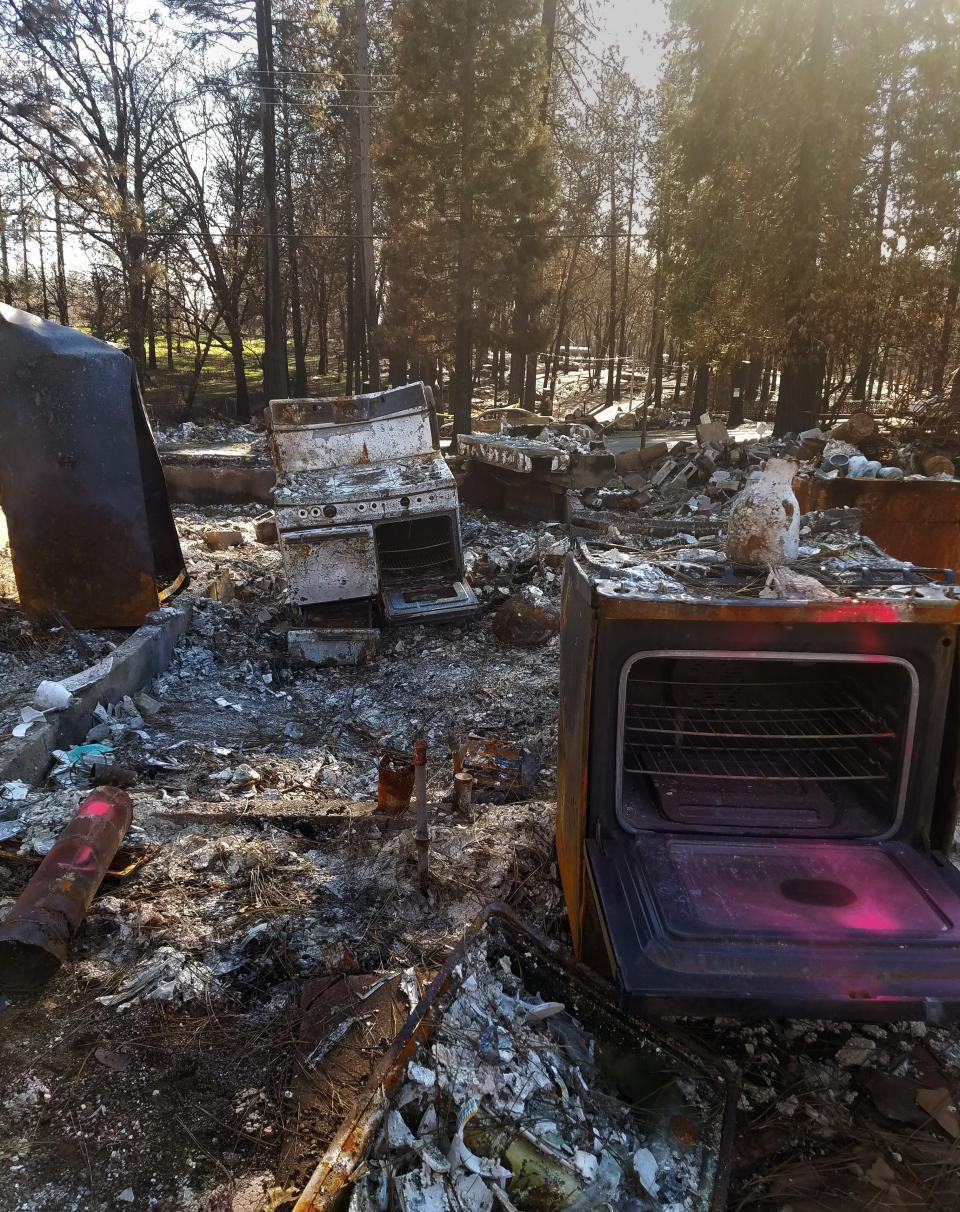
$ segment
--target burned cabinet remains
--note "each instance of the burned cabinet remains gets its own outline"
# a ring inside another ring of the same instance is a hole
[[[418,383],[371,395],[329,400],[274,400],[270,406],[270,441],[278,476],[275,498],[278,529],[291,602],[304,607],[376,603],[378,616],[394,622],[461,616],[476,609],[476,598],[464,583],[458,497],[455,479],[438,449],[436,415],[424,384]]]
[[[122,350],[85,334],[0,304],[0,483],[20,601],[25,610],[41,616],[58,609],[76,627],[136,627],[185,581],[185,569],[160,462],[145,413],[133,362]]]
[[[875,1019],[957,1016],[960,1011],[960,875],[947,860],[957,816],[957,647],[960,604],[935,584],[924,584],[911,596],[875,590],[824,603],[738,598],[728,590],[670,595],[639,587],[582,546],[565,567],[562,648],[559,853],[571,923],[580,957],[612,971],[630,1005],[646,1012],[742,1013]]]

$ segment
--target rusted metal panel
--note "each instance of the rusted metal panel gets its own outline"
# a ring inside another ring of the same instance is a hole
[[[597,587],[597,608],[602,618],[632,620],[638,618],[638,605],[642,604],[643,618],[650,621],[673,621],[679,618],[689,622],[740,622],[755,625],[772,623],[783,626],[805,623],[856,623],[887,624],[905,622],[957,625],[960,621],[960,598],[945,597],[929,598],[853,598],[821,603],[788,600],[756,599],[724,600],[687,600],[619,597],[605,595],[602,584]]]
[[[862,531],[896,559],[908,560],[919,566],[948,568],[960,573],[960,482],[928,480],[885,480],[846,478],[829,480],[798,478],[793,482],[802,512],[848,506],[862,510]]]
[[[281,552],[290,589],[290,600],[296,604],[312,604],[375,596],[380,586],[372,525],[348,527],[330,527],[291,532],[281,536]]]
[[[132,820],[132,800],[123,790],[103,786],[87,796],[14,905],[0,928],[0,986],[17,991],[37,989],[53,976],[65,960],[68,943],[86,915],[95,894]]]
[[[147,422],[132,360],[122,350],[82,333],[0,304],[0,480],[20,601],[26,611],[41,616],[59,608],[75,627],[138,626],[185,578],[185,570],[157,451]]]
[[[376,395],[328,400],[277,400],[270,402],[271,426],[270,440],[275,462],[281,474],[359,466],[431,453],[435,447],[435,421],[423,384],[415,384]]]
[[[291,629],[288,633],[288,649],[291,654],[309,663],[322,666],[331,665],[359,665],[375,659],[379,653],[380,633],[378,629],[365,628],[317,627],[318,628]]]

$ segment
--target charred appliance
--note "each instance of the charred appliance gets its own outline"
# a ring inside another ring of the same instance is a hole
[[[271,445],[278,474],[275,498],[279,538],[293,604],[321,608],[328,618],[349,616],[351,603],[394,622],[458,617],[476,610],[476,597],[464,583],[457,483],[439,451],[436,414],[424,384],[418,383],[376,394],[337,399],[271,401]]]
[[[958,603],[951,588],[910,567],[853,569],[833,601],[770,600],[746,594],[750,573],[720,567],[682,585],[648,561],[638,578],[630,567],[581,543],[564,570],[558,852],[577,954],[614,975],[628,1004],[638,1012],[815,1016],[870,1020],[957,1017],[960,1006],[960,874],[949,862],[958,807]]]
[[[63,614],[74,627],[135,627],[186,583],[186,573],[160,461],[145,412],[134,363],[122,349],[77,331],[0,303],[0,481],[20,602],[25,611],[40,616]]]

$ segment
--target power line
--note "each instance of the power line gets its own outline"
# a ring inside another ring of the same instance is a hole
[[[369,239],[384,240],[390,237],[384,232],[367,233],[355,231],[343,232],[302,232],[297,232],[297,239]],[[556,238],[607,241],[612,237],[608,230],[592,233],[558,228],[545,230],[544,236],[549,239]],[[87,227],[77,228],[69,223],[64,223],[65,233],[75,237],[102,235],[107,236],[117,236],[117,232],[110,229]],[[163,228],[149,227],[142,233],[145,239],[157,238],[182,233],[184,229],[182,225],[174,228]],[[496,234],[519,235],[518,228],[506,225],[487,227],[477,223],[476,228],[480,234]],[[243,238],[264,238],[264,228],[252,228],[243,232]],[[32,228],[31,232],[49,236],[56,235],[56,228]],[[231,229],[221,225],[209,225],[212,233],[227,234]],[[457,216],[437,219],[437,223],[454,225],[458,223]],[[628,239],[629,232],[615,232],[615,239]],[[6,215],[11,219],[19,212],[9,211]],[[639,236],[635,230],[631,235],[635,241]],[[278,235],[283,237],[284,233],[278,231]]]

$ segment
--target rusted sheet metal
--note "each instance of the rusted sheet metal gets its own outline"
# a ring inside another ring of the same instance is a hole
[[[68,943],[83,920],[132,820],[132,800],[119,788],[101,787],[87,796],[14,905],[0,928],[0,985],[12,991],[36,990],[54,975],[65,959]]]
[[[325,627],[291,629],[287,635],[289,652],[307,663],[320,666],[347,665],[360,665],[373,660],[380,654],[380,633],[378,629],[370,628],[329,626]]]
[[[536,990],[545,997],[563,1000],[595,1035],[598,1024],[622,1039],[641,1040],[668,1054],[681,1067],[697,1077],[711,1081],[717,1093],[704,1128],[710,1147],[711,1163],[704,1166],[699,1180],[702,1212],[720,1212],[726,1206],[738,1090],[734,1074],[725,1063],[679,1032],[667,1032],[627,1016],[618,1006],[614,990],[555,943],[518,920],[509,907],[496,902],[487,907],[448,958],[380,1062],[354,1108],[337,1133],[293,1208],[293,1212],[331,1212],[345,1205],[347,1191],[376,1138],[392,1100],[405,1081],[408,1063],[434,1030],[446,1006],[466,974],[465,959],[478,934],[496,935],[498,948],[532,971],[545,987]]]
[[[960,597],[842,598],[835,602],[812,602],[766,599],[735,599],[697,600],[657,599],[643,598],[644,619],[670,621],[680,618],[687,622],[741,622],[753,625],[772,623],[782,626],[803,623],[873,623],[880,624],[910,622],[935,625],[960,623]],[[636,603],[625,597],[605,596],[602,581],[598,586],[597,608],[604,618],[631,620],[636,619]]]
[[[945,567],[960,573],[960,482],[928,480],[798,479],[793,482],[802,512],[848,506],[862,510],[862,531],[892,556],[925,567]]]
[[[459,454],[499,468],[503,468],[524,474],[529,474],[536,470],[540,471],[559,472],[568,470],[571,462],[570,453],[552,445],[528,443],[519,445],[503,439],[473,435],[459,435],[457,441]]]
[[[565,741],[558,748],[557,784],[556,850],[575,954],[579,960],[583,958],[586,882],[584,855],[588,798],[588,730],[582,722],[590,717],[596,655],[598,616],[579,578],[565,576],[562,585],[559,734]],[[578,744],[569,738],[579,738]]]
[[[290,589],[290,601],[296,604],[312,604],[375,596],[379,587],[378,567],[372,526],[329,527],[293,532],[281,536],[281,552]]]
[[[511,798],[525,798],[533,793],[540,770],[540,755],[536,748],[501,739],[462,735],[453,756],[454,774],[465,772],[473,776],[475,791],[500,791]]]
[[[270,445],[277,470],[281,475],[371,464],[432,453],[436,445],[435,417],[423,384],[414,384],[376,395],[330,400],[276,400],[271,402]]]
[[[185,581],[185,570],[158,454],[146,418],[132,360],[122,350],[82,333],[0,304],[0,480],[20,601],[25,610],[40,617],[57,607],[75,627],[136,627]]]

